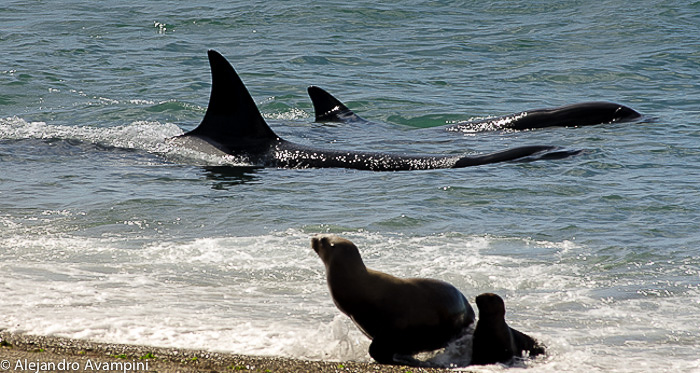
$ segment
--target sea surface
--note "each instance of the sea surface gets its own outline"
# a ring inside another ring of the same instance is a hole
[[[315,359],[372,361],[367,352],[369,340],[334,306],[326,285],[323,264],[310,247],[310,238],[317,233],[336,233],[356,242],[368,267],[404,277],[431,277],[453,282],[473,304],[477,294],[495,291],[505,299],[508,323],[547,345],[548,355],[523,365],[531,372],[700,372],[700,2],[696,1],[327,1],[64,1],[10,0],[0,3],[0,329],[94,340]],[[285,139],[304,144],[339,149],[446,154],[479,154],[525,145],[554,145],[583,152],[565,159],[502,163],[456,170],[378,172],[337,169],[260,169],[176,147],[168,139],[195,128],[205,113],[211,85],[207,49],[219,50],[236,68],[272,129]],[[446,133],[435,127],[461,120],[478,119],[584,101],[614,101],[634,108],[645,115],[644,122],[514,132]],[[373,125],[315,123],[307,85],[325,87]],[[446,353],[433,358],[447,364],[468,361],[469,353]],[[475,368],[479,373],[509,370],[495,365]]]

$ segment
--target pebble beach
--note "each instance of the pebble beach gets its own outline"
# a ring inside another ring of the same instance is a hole
[[[505,299],[507,323],[547,345],[547,358],[530,361],[526,373],[579,373],[700,372],[700,254],[700,147],[700,3],[684,1],[511,1],[507,2],[421,1],[197,1],[14,0],[0,2],[0,225],[0,359],[9,371],[52,371],[28,363],[65,362],[88,371],[104,370],[91,363],[149,363],[148,368],[132,365],[129,371],[421,371],[375,364],[367,353],[370,341],[332,301],[323,264],[308,242],[316,234],[336,234],[355,242],[367,267],[402,278],[436,278],[456,286],[474,307],[476,295],[491,291]],[[414,155],[475,156],[527,146],[554,146],[579,153],[565,159],[532,159],[466,168],[409,172],[376,172],[340,169],[267,169],[245,156],[219,156],[171,141],[198,126],[207,112],[213,81],[207,50],[216,50],[233,65],[268,125],[282,139],[313,148]],[[445,131],[445,126],[590,101],[614,102],[643,113],[644,121],[576,127],[574,123],[527,131]],[[369,123],[317,123],[307,86],[324,88]],[[492,365],[465,368],[483,373],[518,370]],[[469,347],[441,367],[472,360]]]
[[[403,366],[391,366],[361,362],[344,362],[316,361],[276,357],[252,356],[207,351],[107,343],[99,343],[83,340],[55,337],[29,335],[20,333],[0,332],[0,368],[5,372],[51,372],[55,371],[74,372],[179,372],[183,373],[196,372],[307,372],[311,373],[332,372],[386,372],[391,373],[446,372],[446,369],[421,368]]]

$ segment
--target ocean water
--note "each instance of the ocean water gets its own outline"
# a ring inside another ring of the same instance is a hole
[[[477,294],[495,291],[505,299],[509,324],[548,345],[548,356],[526,363],[529,372],[700,372],[700,9],[700,1],[538,1],[246,2],[41,1],[17,0],[0,5],[0,329],[104,341],[316,359],[370,361],[367,339],[335,307],[326,288],[323,265],[308,244],[314,234],[332,232],[355,241],[369,267],[404,277],[431,277],[453,282],[472,302]],[[337,169],[255,169],[174,146],[167,139],[194,128],[204,115],[211,85],[206,50],[218,49],[237,69],[273,130],[288,140],[330,148],[448,154],[491,152],[522,145],[555,145],[584,152],[568,159],[505,163],[455,170],[380,173]],[[521,132],[444,133],[429,126],[592,100],[614,101],[633,107],[648,118],[643,122],[578,128],[553,128]],[[375,125],[317,124],[305,88],[312,83],[328,90]],[[441,361],[460,362],[469,356],[444,354]],[[502,365],[472,368],[481,372],[504,371]]]

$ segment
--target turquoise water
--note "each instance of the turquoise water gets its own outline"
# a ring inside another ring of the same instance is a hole
[[[549,357],[529,363],[530,370],[579,372],[700,371],[696,345],[700,339],[700,150],[700,2],[391,2],[316,3],[261,2],[252,6],[201,0],[188,5],[171,2],[11,1],[0,6],[0,222],[0,328],[97,340],[332,360],[347,359],[369,361],[366,338],[334,306],[326,288],[322,264],[308,244],[314,233],[334,232],[356,242],[368,266],[397,275],[440,278],[455,284],[470,299],[487,290],[504,296],[511,325],[538,338],[549,347]],[[490,152],[521,145],[556,145],[584,151],[571,159],[499,164],[456,170],[383,173],[332,169],[288,170],[230,167],[221,159],[174,147],[166,139],[196,127],[205,112],[211,83],[206,50],[218,49],[235,66],[272,128],[284,138],[300,143],[343,149],[451,154]],[[456,134],[417,128],[592,100],[615,101],[632,107],[649,117],[646,122],[581,128],[553,128],[535,131]],[[316,124],[305,88],[312,84],[328,89],[364,118],[383,124],[371,126]]]

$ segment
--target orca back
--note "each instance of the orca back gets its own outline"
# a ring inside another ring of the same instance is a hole
[[[211,93],[207,110],[205,115],[198,127],[184,135],[206,138],[227,148],[243,146],[279,138],[266,123],[249,92],[232,66],[222,55],[213,50],[208,50],[208,56],[211,67],[212,81]]]
[[[339,100],[326,91],[319,87],[315,86],[310,86],[306,89],[312,101],[315,113],[315,122],[340,122],[344,123],[357,122],[366,122],[365,120],[357,115]]]

